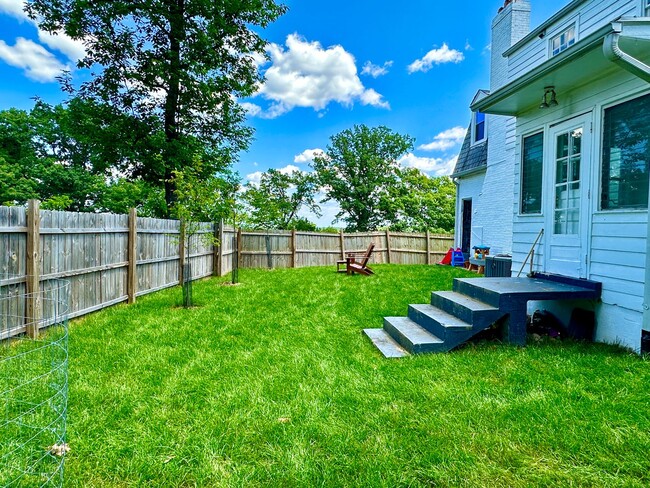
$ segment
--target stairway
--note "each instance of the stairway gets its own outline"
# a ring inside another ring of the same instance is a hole
[[[505,339],[514,344],[523,346],[526,342],[526,305],[529,300],[568,300],[583,299],[594,300],[600,298],[602,283],[556,275],[537,273],[531,277],[519,278],[454,278],[452,291],[432,291],[430,304],[409,305],[407,317],[385,317],[383,329],[364,329],[365,333],[385,357],[401,357],[413,354],[443,352],[451,350],[498,321],[503,320]]]

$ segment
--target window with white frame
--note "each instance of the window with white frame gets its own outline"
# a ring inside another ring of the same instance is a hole
[[[601,205],[601,210],[632,209],[647,209],[650,171],[650,94],[606,109],[604,114],[603,129],[603,137]]]
[[[644,0],[644,10],[645,16],[650,16],[650,0]]]
[[[477,143],[483,141],[486,137],[486,118],[484,113],[478,111],[474,113],[473,136],[473,143]]]
[[[542,190],[543,156],[543,142],[544,136],[543,131],[539,133],[523,138],[522,151],[521,184],[520,214],[541,214]]]
[[[576,39],[576,28],[574,24],[562,32],[551,39],[550,43],[551,55],[555,56],[559,54],[567,49],[575,43]]]

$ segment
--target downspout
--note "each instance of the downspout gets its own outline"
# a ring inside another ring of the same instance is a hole
[[[638,27],[645,28],[641,35],[634,35],[629,37],[648,38],[648,27],[650,27],[650,22],[646,19],[630,19],[612,23],[613,32],[607,35],[604,40],[603,51],[606,58],[615,63],[624,69],[647,82],[650,82],[650,66],[626,53],[619,47],[619,41],[625,26],[630,26],[632,31],[639,31]]]

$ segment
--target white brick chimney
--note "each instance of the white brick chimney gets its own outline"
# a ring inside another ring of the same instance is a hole
[[[508,82],[508,73],[507,58],[503,58],[503,53],[518,41],[527,35],[530,31],[530,18],[531,6],[529,0],[505,0],[504,6],[499,11],[492,23],[491,62],[490,90],[493,92],[504,85]]]

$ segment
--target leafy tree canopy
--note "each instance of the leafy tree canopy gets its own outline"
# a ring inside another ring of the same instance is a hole
[[[411,136],[398,134],[383,126],[372,128],[362,125],[356,125],[351,129],[345,130],[331,137],[325,154],[315,157],[313,166],[318,176],[319,183],[323,186],[327,200],[336,200],[341,209],[336,218],[346,222],[348,231],[363,231],[374,230],[397,220],[400,205],[395,199],[395,190],[400,184],[400,170],[397,160],[412,149],[414,140]]]
[[[429,177],[413,167],[400,170],[400,184],[393,189],[393,198],[398,208],[396,220],[390,224],[390,228],[395,231],[418,232],[429,230],[446,233],[454,231],[455,215],[456,187],[452,180],[449,176]]]
[[[251,227],[266,229],[282,229],[315,230],[316,226],[304,218],[298,216],[299,211],[304,208],[308,209],[317,215],[320,215],[320,209],[315,200],[318,188],[316,178],[311,174],[295,171],[290,174],[285,174],[273,168],[262,174],[258,185],[250,183],[247,186],[242,198],[248,211],[248,223]]]
[[[159,172],[165,185],[165,199],[170,209],[174,199],[173,172],[192,164],[196,149],[195,142],[204,148],[201,152],[214,158],[202,157],[203,163],[216,171],[235,160],[237,153],[248,147],[253,131],[244,125],[245,112],[235,98],[252,95],[262,80],[253,57],[263,55],[266,42],[252,29],[267,26],[286,11],[286,7],[271,0],[151,0],[147,1],[27,0],[26,11],[47,32],[63,31],[73,39],[83,41],[86,48],[86,56],[77,64],[81,68],[96,69],[91,80],[80,85],[79,96],[110,106],[146,124],[150,138],[164,135]],[[67,76],[62,80],[64,89],[73,92],[72,80]]]

